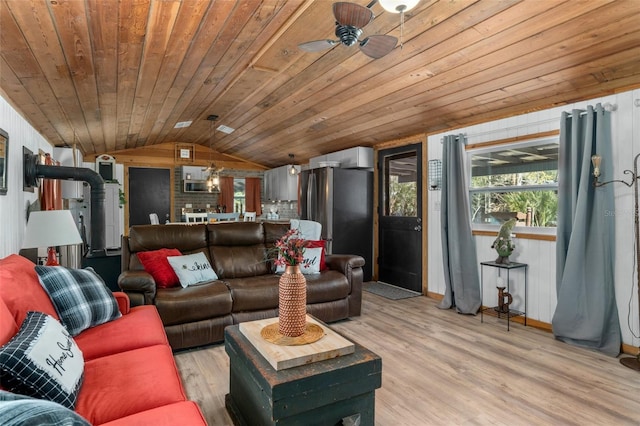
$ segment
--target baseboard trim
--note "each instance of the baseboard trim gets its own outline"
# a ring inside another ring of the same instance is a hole
[[[527,317],[527,326],[539,329],[547,332],[552,333],[552,324],[541,321]],[[622,343],[621,348],[621,354],[636,355],[640,354],[640,350],[638,347]],[[427,297],[437,300],[442,300],[445,296],[437,293],[427,292]],[[524,317],[519,316],[517,317],[512,317],[509,321],[514,322],[524,325]]]

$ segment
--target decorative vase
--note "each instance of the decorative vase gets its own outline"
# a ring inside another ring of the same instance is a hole
[[[278,330],[283,336],[296,337],[304,335],[306,327],[306,278],[300,271],[299,265],[287,265],[279,281],[279,315]]]

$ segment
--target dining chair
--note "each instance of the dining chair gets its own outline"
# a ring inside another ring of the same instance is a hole
[[[206,222],[208,217],[206,213],[185,213],[185,221],[188,223]]]
[[[248,222],[255,222],[256,220],[256,212],[245,212],[244,214],[243,221]]]

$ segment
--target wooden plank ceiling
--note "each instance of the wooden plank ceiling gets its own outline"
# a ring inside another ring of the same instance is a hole
[[[320,53],[304,53],[296,45],[309,40],[335,39],[332,1],[214,0],[0,0],[0,92],[55,146],[71,146],[75,142],[86,155],[176,142],[200,144],[229,155],[269,167],[290,163],[289,152],[300,164],[314,156],[354,146],[372,146],[390,140],[439,131],[640,87],[640,1],[636,0],[445,0],[423,0],[406,16],[401,46],[377,61],[361,53],[357,46],[347,47],[341,44]],[[376,19],[364,28],[364,36],[376,34],[400,35],[400,15],[384,12],[379,4],[371,6]],[[212,114],[220,116],[216,122],[237,129],[231,135],[215,132],[206,117]],[[176,122],[193,121],[191,127],[175,129]],[[365,7],[368,1],[354,0]]]

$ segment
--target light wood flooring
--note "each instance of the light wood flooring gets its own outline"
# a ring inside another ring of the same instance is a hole
[[[511,322],[511,331],[507,332],[505,321],[485,315],[483,324],[478,316],[459,315],[452,310],[439,310],[435,300],[423,297],[392,301],[364,291],[362,316],[330,325],[335,330],[375,352],[383,359],[382,387],[376,391],[376,425],[640,425],[640,374],[621,365],[618,360],[556,341],[550,333]],[[228,391],[228,360],[222,344],[179,353],[175,356],[189,398],[198,402],[209,425],[232,425],[224,407],[224,396]]]

